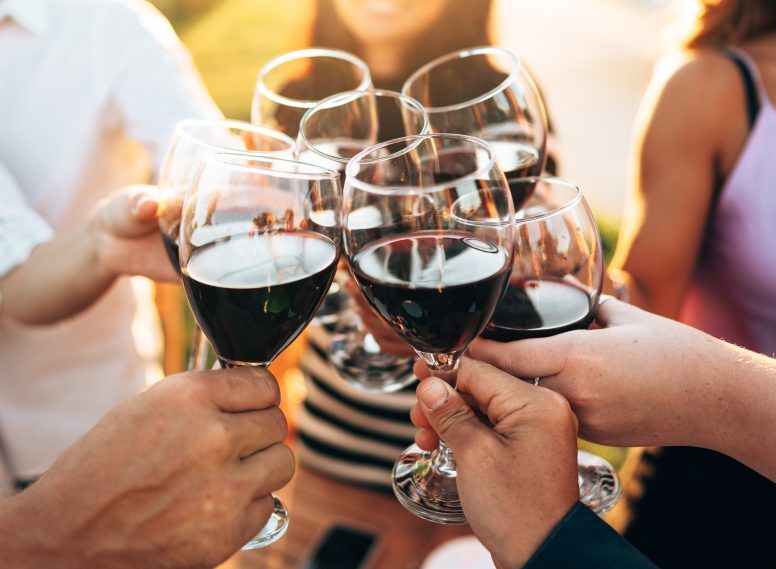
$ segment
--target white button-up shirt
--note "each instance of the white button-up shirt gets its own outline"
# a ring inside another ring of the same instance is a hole
[[[26,259],[34,246],[84,220],[96,201],[125,184],[149,181],[150,168],[159,164],[176,122],[187,117],[220,116],[193,68],[191,60],[167,22],[152,6],[140,0],[0,0],[0,278]],[[94,425],[110,408],[142,389],[148,379],[148,362],[138,348],[138,342],[153,332],[138,327],[136,299],[128,279],[121,279],[94,305],[77,316],[53,326],[29,327],[0,318],[0,437],[3,453],[17,478],[33,477],[48,468],[57,455]],[[52,294],[56,294],[57,282],[51,282]]]

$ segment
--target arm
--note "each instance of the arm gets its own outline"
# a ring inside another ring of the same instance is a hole
[[[100,10],[102,36],[97,42],[101,49],[100,68],[99,73],[105,84],[111,101],[117,109],[128,135],[143,144],[151,156],[156,172],[160,167],[169,141],[178,122],[190,118],[222,118],[222,114],[210,97],[194,66],[190,55],[178,38],[167,20],[148,3],[125,3],[111,2],[94,7]]]
[[[733,161],[725,154],[732,138],[746,139],[744,116],[744,93],[735,67],[720,54],[686,56],[680,61],[668,61],[659,68],[643,102],[636,125],[636,136],[631,159],[631,188],[612,267],[621,271],[618,276],[628,288],[631,302],[653,312],[676,318],[696,263],[704,234],[714,188],[719,185],[728,163]],[[741,109],[741,113],[722,113],[719,109]]]
[[[486,361],[518,377],[542,377],[541,385],[558,392],[568,399],[580,422],[580,436],[598,443],[617,446],[685,445],[712,449],[733,457],[776,482],[776,375],[776,360],[721,341],[692,328],[613,300],[601,304],[597,316],[601,329],[571,332],[548,338],[524,340],[507,344],[478,339],[470,348],[471,356]]]
[[[503,569],[564,567],[573,568],[593,567],[608,568],[655,568],[601,520],[578,502],[579,495],[576,460],[576,421],[566,401],[546,389],[534,387],[481,362],[464,359],[458,372],[457,392],[441,379],[429,378],[426,366],[416,366],[419,377],[425,377],[418,388],[418,403],[412,411],[413,422],[420,428],[415,441],[423,448],[433,450],[440,435],[454,451],[458,470],[457,487],[468,522],[476,536],[491,553],[497,566]]]
[[[0,504],[0,558],[7,569],[38,567],[61,569],[96,567],[107,569],[146,569],[215,567],[255,535],[267,520],[274,504],[269,493],[287,484],[294,472],[294,461],[290,449],[282,444],[288,428],[278,405],[279,393],[275,379],[265,370],[233,369],[176,375],[162,381],[110,412],[101,422],[63,454],[40,479],[24,491]]]
[[[156,216],[158,204],[153,196],[153,188],[142,186],[128,187],[100,203],[87,221],[69,230],[64,231],[26,251],[24,256],[15,260],[21,264],[10,268],[0,281],[1,309],[4,315],[26,324],[48,324],[72,316],[85,309],[100,298],[120,275],[140,274],[158,280],[176,281],[177,276],[166,257],[158,230]],[[19,217],[35,219],[33,210],[24,204],[19,192],[14,190],[14,209]],[[3,239],[14,240],[16,236],[11,225]],[[3,197],[8,197],[13,189],[8,186],[1,188]]]

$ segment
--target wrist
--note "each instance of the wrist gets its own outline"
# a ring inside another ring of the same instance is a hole
[[[56,523],[57,516],[48,511],[45,500],[36,499],[33,492],[29,489],[3,501],[0,507],[0,534],[3,538],[0,542],[0,556],[3,560],[3,566],[11,569],[33,567],[46,567],[52,569],[64,569],[78,566],[78,560],[69,558],[65,549],[60,547],[63,542],[63,535]]]
[[[110,246],[112,237],[101,219],[99,210],[96,210],[87,223],[85,228],[86,254],[93,261],[94,273],[97,278],[111,280],[121,275],[111,263]]]

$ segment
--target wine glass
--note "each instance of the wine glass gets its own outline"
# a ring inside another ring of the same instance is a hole
[[[358,153],[375,144],[406,135],[425,134],[428,130],[428,118],[424,109],[416,100],[391,90],[345,92],[328,97],[306,112],[301,121],[296,150],[297,157],[306,162],[318,164],[340,172],[344,186],[345,169],[349,160]],[[316,318],[329,318],[336,324],[330,347],[330,361],[343,379],[358,388],[366,391],[387,392],[397,391],[416,380],[413,371],[414,358],[393,356],[382,351],[374,336],[363,329],[363,324],[349,301],[344,304],[338,300],[324,305]]]
[[[402,138],[374,146],[355,156],[348,165],[343,200],[343,229],[345,250],[354,279],[376,315],[418,353],[433,373],[454,384],[456,367],[469,343],[483,331],[509,281],[514,243],[514,211],[506,180],[497,165],[494,151],[484,142],[473,137],[451,134],[429,134]],[[399,458],[393,469],[393,489],[401,504],[417,516],[437,523],[458,524],[466,522],[457,493],[454,455],[442,440],[438,449],[429,453],[412,444]]]
[[[512,184],[513,180],[541,174],[546,161],[547,121],[545,106],[533,79],[517,55],[505,49],[494,47],[479,47],[458,51],[438,58],[421,67],[408,78],[401,89],[403,93],[418,100],[427,108],[432,132],[467,134],[483,139],[494,148],[499,166],[505,174],[511,189],[515,210],[519,211],[527,197],[516,190],[530,193],[531,188],[523,184]]]
[[[512,183],[530,187],[532,192],[523,208],[516,216],[516,244],[512,274],[507,290],[482,336],[500,341],[507,341],[550,336],[571,330],[588,328],[594,319],[602,287],[603,265],[600,238],[593,216],[579,188],[574,182],[559,178],[529,177]],[[579,468],[580,500],[597,513],[602,514],[610,510],[619,499],[621,488],[616,472],[610,464],[596,455],[579,451]]]
[[[203,156],[208,152],[233,150],[254,152],[269,156],[292,158],[294,141],[282,133],[241,121],[217,119],[186,119],[177,124],[161,166],[157,182],[161,209],[158,223],[167,253],[176,270],[180,270],[178,254],[178,242],[182,202]],[[204,369],[207,350],[200,329],[195,327],[193,343],[188,369]]]
[[[280,131],[292,137],[297,136],[301,119],[305,112],[313,107],[321,100],[337,93],[354,90],[365,91],[372,88],[372,79],[366,63],[348,52],[334,49],[310,48],[287,53],[272,60],[263,66],[259,73],[251,107],[251,123]]]
[[[341,239],[339,178],[337,173],[315,166],[287,160],[232,153],[205,155],[184,203],[180,234],[180,263],[185,292],[194,316],[216,352],[222,367],[249,366],[266,368],[307,326],[331,284],[339,261]],[[271,544],[284,534],[288,525],[288,514],[280,500],[275,497],[275,508],[267,526],[242,549],[255,549]]]

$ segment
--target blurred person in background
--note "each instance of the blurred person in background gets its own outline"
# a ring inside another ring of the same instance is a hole
[[[363,392],[346,383],[329,362],[329,346],[332,330],[313,324],[309,333],[310,345],[301,362],[307,379],[307,396],[298,420],[299,438],[296,448],[302,462],[333,476],[386,489],[390,489],[390,473],[397,456],[412,442],[414,431],[408,417],[409,410],[415,402],[414,385],[392,394]],[[363,59],[370,68],[375,88],[400,91],[404,82],[416,69],[436,58],[461,49],[493,44],[490,24],[493,7],[491,0],[430,0],[422,2],[407,0],[318,0],[310,38],[311,46],[345,50]],[[409,355],[415,354],[379,322],[370,309],[360,310],[363,319],[367,320],[386,351]],[[312,88],[304,77],[292,82],[284,95],[302,99],[312,99],[304,90]],[[556,161],[554,157],[548,157],[548,169],[554,172]],[[397,123],[395,136],[404,136],[403,126]],[[350,289],[352,296],[358,301],[363,299],[359,291]]]
[[[396,458],[413,441],[414,429],[409,419],[409,410],[416,401],[413,384],[396,393],[369,393],[360,391],[344,381],[329,361],[329,345],[333,329],[313,324],[309,333],[310,347],[303,356],[302,365],[307,381],[307,395],[298,418],[299,437],[295,448],[301,462],[335,477],[388,490],[391,486],[390,473]],[[490,44],[492,39],[489,24],[492,0],[430,0],[422,2],[407,0],[317,0],[310,38],[310,46],[345,50],[363,59],[370,68],[375,88],[400,91],[403,83],[415,69],[437,57],[463,48]],[[302,78],[293,82],[283,94],[303,99],[309,83]],[[396,124],[396,137],[404,134],[403,125]]]
[[[48,279],[45,272],[24,271],[24,263],[59,246],[60,257],[85,255],[85,250],[66,245],[86,222],[99,199],[124,186],[148,181],[152,168],[158,167],[176,123],[186,117],[220,117],[168,21],[143,0],[0,0],[0,198],[0,279],[10,279],[14,271],[28,274],[35,289],[49,288],[53,297],[62,283]],[[98,300],[79,313],[49,325],[35,326],[13,316],[17,306],[0,306],[0,435],[3,457],[19,489],[25,487],[50,466],[59,453],[89,430],[106,412],[160,376],[146,343],[154,347],[155,323],[147,317],[153,309],[148,289],[139,294],[125,277],[106,282]],[[24,292],[24,284],[13,278],[15,290]]]
[[[771,0],[698,0],[695,27],[685,39],[682,53],[660,65],[641,109],[634,152],[631,194],[611,274],[617,295],[653,312],[676,319],[731,342],[772,357],[776,351],[776,164],[776,107],[776,4]],[[776,567],[776,555],[769,540],[776,525],[776,485],[732,459],[712,451],[683,447],[646,450],[634,470],[638,482],[625,489],[631,517],[623,535],[661,567]]]

